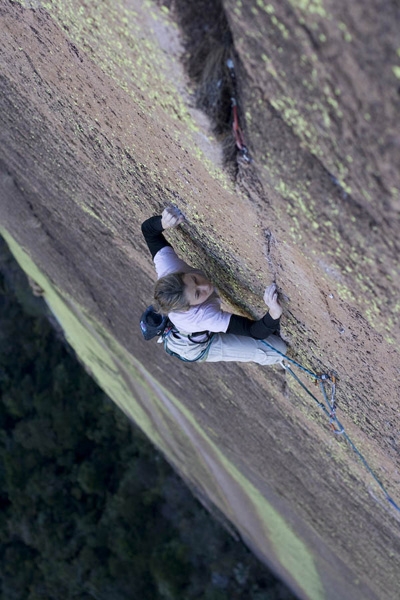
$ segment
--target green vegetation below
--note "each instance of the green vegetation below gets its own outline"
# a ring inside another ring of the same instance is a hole
[[[258,562],[241,542],[235,541],[220,524],[213,520],[157,451],[82,369],[71,349],[55,334],[47,319],[39,314],[44,310],[41,301],[31,297],[27,283],[18,275],[15,287],[15,266],[10,267],[10,259],[5,260],[3,247],[1,265],[7,275],[1,276],[0,381],[2,400],[0,407],[1,433],[0,456],[0,595],[8,600],[69,599],[88,600],[93,597],[108,600],[138,599],[271,600],[291,600],[294,596]]]

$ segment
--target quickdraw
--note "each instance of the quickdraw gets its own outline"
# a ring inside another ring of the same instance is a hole
[[[329,421],[331,428],[335,434],[340,435],[345,432],[343,427],[338,420],[336,414],[336,378],[334,374],[320,374],[320,378],[319,382],[322,394],[323,394],[324,400],[330,411],[330,421]],[[325,383],[329,382],[331,386],[331,395],[330,399],[328,399],[325,387]]]
[[[396,510],[400,512],[400,508],[389,494],[386,489],[365,458],[355,445],[346,432],[336,415],[336,376],[332,373],[315,373],[306,368],[302,365],[284,354],[264,340],[260,341],[283,357],[282,366],[299,384],[306,392],[317,404],[329,418],[329,424],[334,433],[343,437],[351,447],[380,488],[387,500]],[[324,401],[322,402],[314,395],[300,379],[293,370],[287,363],[291,363],[309,375],[314,379],[315,384],[319,384]],[[330,398],[329,399],[326,389],[327,384],[331,386]]]

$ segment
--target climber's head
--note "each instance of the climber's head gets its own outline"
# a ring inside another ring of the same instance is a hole
[[[212,284],[204,275],[201,271],[191,271],[187,273],[174,273],[161,278],[156,282],[154,296],[158,310],[164,313],[168,313],[174,311],[186,311],[192,306],[196,306],[204,302],[210,297],[214,290]]]

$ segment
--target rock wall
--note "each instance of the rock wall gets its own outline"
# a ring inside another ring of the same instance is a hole
[[[249,365],[185,365],[168,358],[157,345],[142,341],[137,327],[138,317],[151,298],[153,268],[140,234],[140,222],[172,201],[186,213],[189,222],[170,239],[186,259],[206,270],[221,290],[229,308],[255,316],[262,313],[262,289],[276,279],[284,301],[282,329],[295,358],[313,369],[334,370],[338,375],[338,414],[346,429],[392,497],[399,501],[399,276],[398,272],[399,178],[399,10],[396,3],[340,2],[287,0],[283,2],[224,2],[221,6],[230,28],[239,89],[242,126],[253,161],[224,170],[221,148],[209,122],[196,107],[193,84],[182,69],[184,48],[176,23],[180,23],[180,2],[3,1],[1,6],[0,211],[2,233],[25,270],[43,287],[48,301],[75,348],[101,385],[162,449],[173,465],[232,521],[249,545],[304,599],[394,599],[399,585],[399,517],[367,470],[344,441],[332,434],[324,417],[294,381],[280,371]]]

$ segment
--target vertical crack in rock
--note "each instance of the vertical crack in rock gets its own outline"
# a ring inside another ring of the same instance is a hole
[[[174,17],[182,32],[185,50],[185,54],[183,58],[185,67],[190,78],[195,84],[195,100],[197,108],[203,110],[210,119],[213,131],[223,148],[224,166],[234,175],[236,174],[238,150],[232,130],[233,121],[232,96],[236,98],[239,123],[244,126],[244,115],[241,108],[240,97],[240,82],[232,76],[232,70],[229,66],[234,65],[235,73],[240,72],[239,60],[234,48],[232,35],[221,0],[200,0],[196,2],[187,2],[187,0],[172,0],[161,2],[172,10]]]
[[[246,144],[245,127],[245,114],[241,98],[245,73],[234,47],[234,42],[227,17],[221,0],[200,0],[196,2],[187,2],[187,0],[160,0],[158,3],[168,7],[182,32],[185,51],[183,61],[188,74],[195,85],[195,105],[209,117],[213,132],[222,148],[223,166],[235,182],[238,190],[250,199],[255,207],[261,225],[265,228],[261,221],[260,209],[270,204],[258,174],[256,165],[250,157]],[[264,252],[271,275],[275,281],[276,272],[271,255],[271,239],[276,242],[270,231],[264,246]]]

